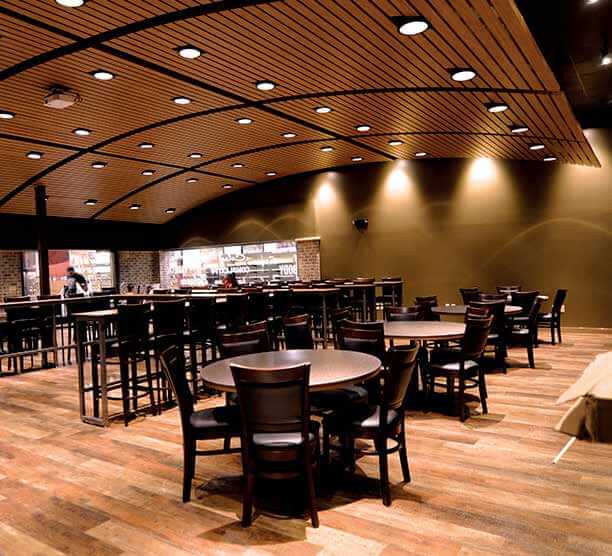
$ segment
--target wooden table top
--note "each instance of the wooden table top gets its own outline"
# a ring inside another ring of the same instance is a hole
[[[464,315],[467,310],[467,305],[444,305],[442,306],[437,306],[432,308],[433,313],[449,315]],[[511,315],[520,313],[522,310],[521,306],[506,305],[504,310],[506,315]]]
[[[396,321],[392,322],[385,322],[384,326],[385,338],[421,340],[440,340],[459,339],[463,337],[465,330],[465,324],[445,321]]]
[[[235,391],[235,386],[229,365],[232,363],[259,368],[275,368],[307,362],[311,363],[310,378],[310,391],[317,391],[327,390],[362,382],[378,374],[381,367],[381,361],[376,357],[358,352],[342,350],[322,350],[297,350],[273,351],[239,356],[217,361],[208,365],[201,370],[201,376],[205,384],[217,390],[226,391]]]
[[[334,287],[336,287],[342,289],[364,289],[377,287],[375,283],[346,283],[344,284],[339,284]]]
[[[72,316],[78,320],[94,320],[112,318],[116,317],[118,314],[118,309],[107,309],[103,310],[74,313]]]

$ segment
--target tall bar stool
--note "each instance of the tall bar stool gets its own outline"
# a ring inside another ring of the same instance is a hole
[[[155,378],[157,382],[158,404],[159,411],[164,403],[172,401],[172,392],[160,367],[160,359],[162,352],[175,345],[180,350],[184,351],[187,345],[185,333],[186,321],[186,312],[185,299],[166,301],[153,301],[151,313],[153,326],[153,335],[152,339],[155,358]],[[190,374],[189,380],[193,384],[191,376],[196,370],[192,368],[186,369]]]
[[[206,365],[209,359],[208,352],[210,351],[212,361],[216,358],[216,334],[215,303],[214,299],[191,297],[188,315],[188,325],[190,360],[190,364],[192,368],[191,377],[192,378],[191,385],[194,397],[197,397],[199,392],[198,369]]]

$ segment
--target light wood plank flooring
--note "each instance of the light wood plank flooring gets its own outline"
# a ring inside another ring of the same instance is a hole
[[[0,378],[0,555],[57,554],[310,554],[367,555],[424,554],[612,554],[612,445],[577,443],[556,467],[551,460],[568,438],[551,429],[566,408],[554,406],[555,399],[581,372],[595,354],[612,349],[611,332],[566,332],[563,346],[543,345],[536,353],[537,370],[526,368],[525,350],[512,350],[510,358],[523,364],[504,375],[489,375],[489,415],[474,417],[463,424],[456,419],[433,413],[412,412],[407,421],[412,484],[402,484],[397,457],[391,457],[392,507],[384,508],[377,490],[377,458],[359,459],[357,477],[337,482],[333,491],[325,490],[319,500],[321,528],[312,530],[307,519],[278,519],[262,513],[250,529],[239,526],[240,495],[235,482],[213,489],[198,488],[191,503],[181,503],[182,455],[178,414],[176,408],[156,417],[146,416],[125,427],[118,422],[106,430],[80,423],[78,415],[75,368],[69,367]],[[196,485],[241,473],[238,454],[198,459]],[[221,403],[221,397],[204,403]]]

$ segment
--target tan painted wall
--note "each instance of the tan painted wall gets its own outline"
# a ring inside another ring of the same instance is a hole
[[[437,294],[442,302],[456,302],[458,287],[477,285],[489,289],[498,284],[517,283],[552,294],[557,287],[569,288],[566,323],[587,326],[612,326],[612,175],[612,130],[587,130],[587,134],[603,166],[599,169],[551,163],[463,160],[400,161],[296,177],[233,194],[204,206],[172,222],[166,236],[171,244],[195,244],[309,236],[321,236],[321,258],[323,277],[398,274],[406,279],[406,296]],[[361,234],[350,224],[355,217],[369,218],[369,229]]]

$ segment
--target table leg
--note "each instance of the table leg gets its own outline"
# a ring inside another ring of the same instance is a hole
[[[77,321],[75,324],[76,330],[76,343],[77,347],[76,351],[79,394],[79,406],[80,416],[83,421],[86,416],[85,386],[84,367],[84,356],[81,338],[82,333],[81,330],[81,323]]]
[[[326,296],[324,293],[322,296],[322,323],[323,331],[322,329],[323,339],[323,348],[326,349],[327,345],[327,331],[328,333],[327,326],[328,326],[327,319],[327,307]]]
[[[363,314],[362,312],[363,317],[363,321],[367,321],[368,320],[367,309],[367,292],[366,288],[361,288],[362,294],[362,308]]]
[[[106,329],[104,320],[100,319],[98,322],[98,334],[100,350],[99,352],[100,362],[100,391],[102,419],[103,426],[109,426],[108,411],[107,382],[106,351],[107,346],[106,343]]]

